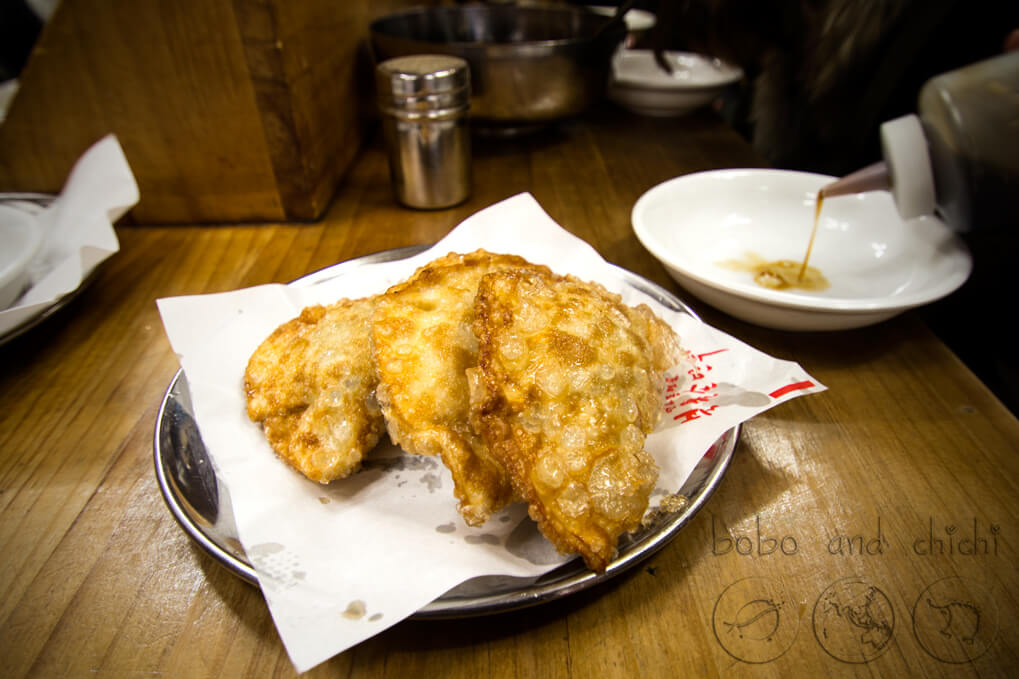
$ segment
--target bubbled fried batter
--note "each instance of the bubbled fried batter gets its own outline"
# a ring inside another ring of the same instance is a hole
[[[512,487],[503,467],[491,459],[483,440],[470,426],[468,419],[469,399],[466,371],[477,366],[477,341],[473,333],[474,301],[479,281],[487,273],[509,268],[540,269],[518,256],[493,254],[481,250],[468,254],[449,253],[420,268],[410,279],[389,289],[380,300],[373,319],[374,352],[380,383],[378,393],[391,439],[410,454],[439,455],[452,474],[459,511],[468,525],[482,525],[493,513],[514,499]]]
[[[644,448],[645,437],[657,424],[662,404],[664,373],[678,357],[678,343],[672,330],[646,306],[630,308],[600,286],[547,272],[513,270],[489,274],[482,279],[477,296],[474,327],[479,344],[478,370],[472,372],[471,420],[484,437],[492,456],[508,470],[515,491],[529,504],[529,512],[543,534],[563,553],[579,553],[592,570],[603,572],[614,556],[619,536],[638,527],[658,475],[656,464]]]
[[[384,421],[374,395],[377,380],[370,345],[370,321],[376,298],[342,300],[333,305],[307,307],[297,317],[281,325],[258,347],[249,360],[245,375],[248,415],[254,422],[261,422],[268,441],[279,456],[310,479],[324,483],[347,476],[359,468],[364,454],[376,445],[385,431]]]

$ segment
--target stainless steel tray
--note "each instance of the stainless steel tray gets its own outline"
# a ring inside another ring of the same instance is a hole
[[[507,611],[558,599],[599,584],[639,564],[670,542],[706,502],[719,484],[730,463],[739,435],[738,426],[725,432],[707,452],[678,493],[689,500],[676,511],[656,513],[648,526],[620,540],[618,556],[601,575],[591,572],[578,557],[536,578],[485,576],[465,581],[412,615],[416,619],[466,617]],[[228,490],[217,478],[194,419],[186,378],[179,370],[168,387],[157,416],[154,440],[155,473],[165,502],[180,526],[201,548],[236,575],[257,586],[257,576],[237,536]],[[296,287],[316,285],[369,263],[404,259],[425,250],[424,245],[385,251],[335,265],[292,282]],[[693,311],[671,293],[632,272],[616,268],[623,281],[672,309],[696,316]]]
[[[98,266],[76,289],[62,296],[40,312],[7,331],[0,333],[0,346],[7,344],[47,320],[76,298],[94,279],[98,271]],[[52,203],[56,196],[52,194],[25,192],[0,192],[0,202],[32,215],[37,215]]]

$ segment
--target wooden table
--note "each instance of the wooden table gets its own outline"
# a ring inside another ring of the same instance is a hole
[[[670,545],[622,577],[558,602],[483,619],[403,622],[309,672],[308,676],[576,677],[715,676],[754,672],[756,676],[854,675],[1005,676],[1019,664],[1019,578],[1015,564],[1019,511],[1019,423],[917,317],[908,314],[872,328],[826,335],[783,333],[742,324],[687,298],[708,322],[778,357],[795,360],[830,389],[777,407],[745,424],[731,467],[714,497]],[[477,144],[474,198],[453,210],[413,212],[393,204],[384,157],[377,147],[364,151],[325,218],[318,224],[120,227],[121,250],[74,302],[41,326],[0,349],[0,677],[288,676],[294,673],[259,591],[231,574],[189,541],[164,506],[153,472],[152,443],[157,407],[178,366],[161,327],[154,299],[293,279],[344,259],[395,247],[433,242],[475,210],[521,191],[531,191],[551,216],[613,261],[685,296],[631,234],[629,211],[640,194],[665,179],[692,171],[759,163],[747,144],[708,114],[677,120],[641,119],[607,108],[582,121],[524,139]]]

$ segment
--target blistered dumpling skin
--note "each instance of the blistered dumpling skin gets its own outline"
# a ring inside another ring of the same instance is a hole
[[[476,302],[474,330],[478,340],[478,370],[471,372],[471,421],[483,435],[492,456],[508,470],[515,491],[529,504],[529,512],[543,534],[563,553],[579,553],[591,569],[602,573],[614,557],[619,536],[638,528],[659,473],[655,462],[644,449],[645,436],[653,430],[661,414],[665,371],[678,359],[678,342],[672,330],[646,306],[631,308],[600,286],[547,272],[514,270],[489,274],[482,279]]]
[[[375,304],[375,297],[355,300],[342,300],[332,305],[307,307],[295,318],[281,325],[259,346],[250,358],[245,372],[245,387],[248,415],[253,421],[261,423],[267,440],[280,457],[311,480],[325,483],[348,476],[359,469],[364,454],[375,446],[385,432],[383,417],[375,397],[377,379],[371,349],[371,319]]]
[[[467,254],[450,253],[425,265],[404,282],[390,288],[380,299],[373,320],[374,353],[380,382],[378,395],[391,439],[410,454],[439,455],[452,474],[459,511],[467,524],[477,526],[515,498],[505,470],[491,458],[484,440],[469,426],[469,390],[467,372],[477,366],[477,341],[472,330],[475,297],[480,279],[490,272],[511,268],[540,269],[519,256],[494,254],[481,250]]]

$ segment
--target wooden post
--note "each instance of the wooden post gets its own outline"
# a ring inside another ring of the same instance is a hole
[[[130,216],[136,223],[184,223],[312,220],[320,216],[371,128],[373,96],[368,38],[371,19],[413,2],[357,0],[180,0],[163,3],[140,3],[129,0],[63,0],[45,28],[23,72],[20,88],[0,129],[0,190],[59,191],[73,162],[92,143],[111,131],[118,136],[140,186],[141,200]]]

